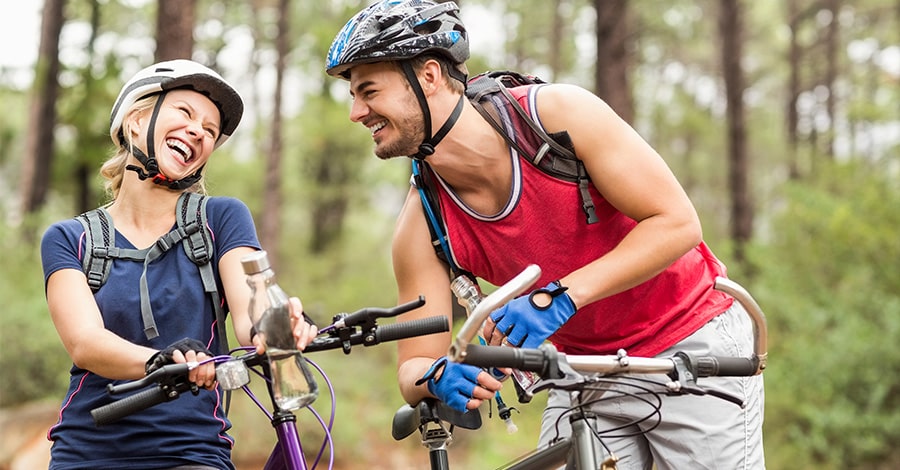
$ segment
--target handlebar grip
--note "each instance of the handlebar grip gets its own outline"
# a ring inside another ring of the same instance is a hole
[[[466,347],[466,352],[461,362],[485,368],[510,368],[527,371],[543,373],[548,366],[549,361],[546,353],[539,349],[525,349],[512,347],[490,346],[471,344]]]
[[[154,387],[149,389],[113,402],[90,411],[96,427],[112,423],[129,415],[164,402],[169,400],[167,393],[160,387]]]
[[[449,331],[449,324],[446,316],[434,316],[426,318],[380,326],[375,333],[376,339],[376,343],[432,334]]]
[[[755,375],[758,369],[759,363],[758,359],[745,357],[727,357],[706,356],[697,358],[697,363],[696,372],[698,377],[725,376],[750,376]]]

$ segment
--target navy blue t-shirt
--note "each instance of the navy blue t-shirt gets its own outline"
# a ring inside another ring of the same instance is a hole
[[[234,469],[230,457],[233,440],[227,433],[231,426],[223,411],[221,390],[201,390],[198,396],[186,392],[178,399],[149,408],[111,424],[98,427],[94,425],[90,410],[123,397],[109,397],[105,388],[110,380],[73,365],[68,390],[57,421],[47,435],[53,441],[50,470],[79,469],[157,469],[189,464],[201,464],[223,469]],[[143,262],[115,259],[107,282],[94,294],[106,328],[128,341],[155,349],[163,349],[174,342],[187,337],[202,341],[212,351],[219,351],[214,312],[209,296],[205,294],[198,268],[189,258],[179,243],[149,265],[147,271],[150,301],[159,336],[150,341],[146,338],[141,317],[139,280],[143,271]],[[215,243],[213,266],[220,294],[225,297],[218,271],[219,260],[228,251],[238,247],[260,248],[253,220],[246,204],[234,198],[210,197],[207,204],[208,225]],[[41,247],[45,283],[51,274],[62,269],[81,269],[86,237],[82,226],[75,218],[53,224],[44,234]],[[115,243],[118,248],[136,248],[116,230]]]

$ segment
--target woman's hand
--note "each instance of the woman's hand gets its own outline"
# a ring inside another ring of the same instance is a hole
[[[318,329],[303,312],[303,307],[301,301],[296,297],[291,297],[289,300],[290,316],[292,333],[295,340],[297,349],[302,351],[318,334]],[[266,349],[264,343],[261,339],[260,335],[251,333],[251,339],[253,344],[257,349],[257,354],[264,354]]]
[[[296,297],[291,297],[290,299],[292,332],[296,342],[297,349],[302,351],[311,342],[315,339],[318,334],[318,328],[314,325],[309,317],[304,314],[301,301]]]
[[[190,370],[188,376],[189,381],[208,390],[214,389],[216,385],[216,372],[214,362],[209,362],[198,366]],[[178,351],[173,352],[173,359],[176,363],[189,362],[195,362],[199,363],[212,357],[203,352],[190,350],[185,353]]]
[[[184,338],[155,353],[146,361],[145,372],[148,374],[167,364],[192,362],[199,363],[213,357],[212,353],[199,341],[189,338]],[[214,389],[216,382],[215,363],[209,362],[190,369],[188,376],[189,381],[201,387],[208,389]]]

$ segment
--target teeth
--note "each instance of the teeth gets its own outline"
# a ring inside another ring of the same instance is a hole
[[[369,127],[370,132],[373,134],[382,128],[386,126],[386,122],[382,121],[382,122],[377,123]]]
[[[187,162],[191,159],[192,155],[192,150],[187,145],[180,141],[176,139],[169,139],[165,142],[168,146],[183,155],[184,161]]]

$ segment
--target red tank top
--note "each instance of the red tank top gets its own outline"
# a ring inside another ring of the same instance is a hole
[[[479,214],[467,207],[438,176],[438,191],[452,255],[459,266],[496,286],[505,283],[531,263],[541,266],[542,274],[534,288],[541,287],[585,265],[612,250],[636,224],[606,201],[591,184],[590,191],[599,221],[589,225],[585,220],[577,185],[549,176],[510,149],[513,166],[513,183],[509,201],[498,214],[489,215]],[[613,354],[620,348],[636,356],[654,356],[688,336],[731,305],[732,297],[714,289],[715,277],[725,275],[725,267],[702,242],[677,260],[662,273],[634,288],[582,307],[571,319],[550,338],[560,351],[569,354]],[[537,87],[522,87],[513,91],[519,102],[535,117],[534,96]],[[530,132],[516,132],[518,143],[529,153],[536,148],[534,141],[528,142]],[[514,113],[504,117],[507,125],[522,129]]]

